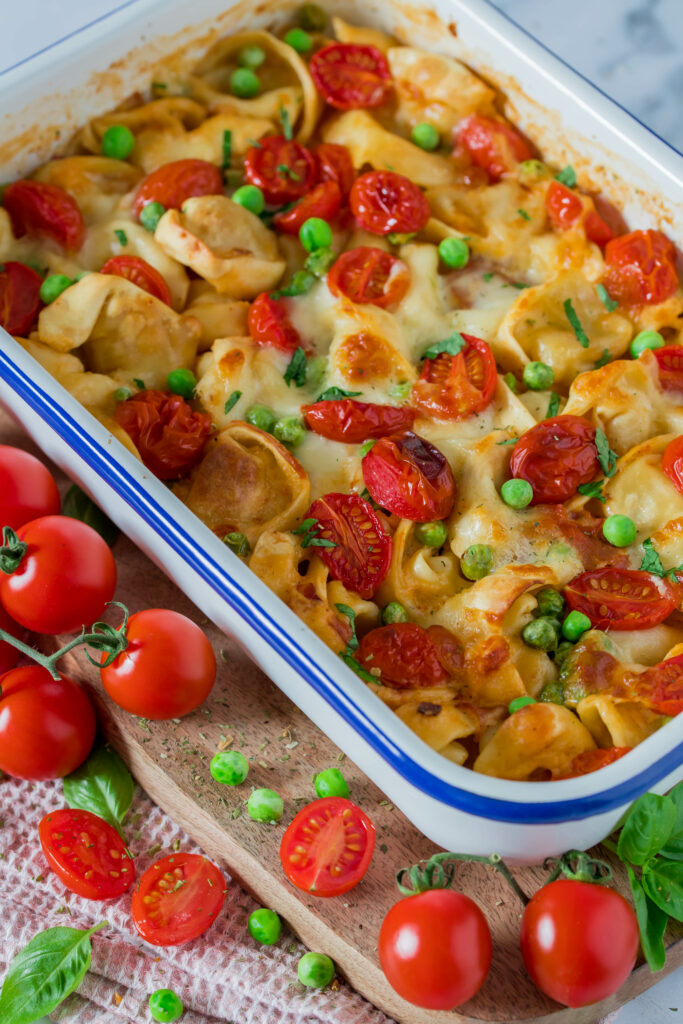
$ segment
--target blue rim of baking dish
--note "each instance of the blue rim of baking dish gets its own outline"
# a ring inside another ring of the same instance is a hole
[[[0,348],[0,378],[105,482],[134,510],[139,517],[292,668],[406,781],[431,797],[466,813],[487,819],[522,824],[551,824],[587,818],[624,806],[659,782],[683,762],[683,742],[628,780],[603,791],[569,799],[535,803],[489,797],[460,788],[432,773],[410,757],[377,726],[330,675],[233,579],[228,571],[198,546],[196,542],[124,467],[88,433],[86,429],[13,362],[7,352]]]

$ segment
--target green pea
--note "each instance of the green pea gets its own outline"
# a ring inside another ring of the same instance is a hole
[[[566,617],[562,625],[562,634],[566,640],[574,642],[579,640],[583,633],[591,627],[591,620],[583,613],[573,609]]]
[[[429,523],[419,523],[415,529],[415,535],[418,542],[433,548],[440,548],[446,541],[448,534],[447,526],[442,520]]]
[[[555,663],[561,665],[574,648],[574,644],[570,641],[566,640],[562,640],[558,645],[557,649],[555,652]]]
[[[111,125],[105,131],[102,137],[101,144],[102,154],[106,157],[119,160],[126,160],[133,150],[135,143],[135,138],[131,130],[126,125]]]
[[[284,416],[277,420],[272,428],[272,432],[276,439],[282,443],[292,447],[298,447],[303,441],[306,434],[306,429],[301,418],[296,416]]]
[[[414,144],[427,151],[435,150],[439,146],[440,140],[440,136],[438,131],[435,126],[427,122],[423,122],[414,126],[411,133],[411,138]]]
[[[470,580],[480,580],[490,573],[493,562],[493,550],[489,545],[483,544],[475,544],[468,547],[461,555],[460,568],[464,577]]]
[[[520,509],[529,505],[533,498],[533,490],[531,484],[525,480],[513,478],[505,482],[501,488],[501,496],[504,502],[511,507],[516,509]]]
[[[180,1018],[183,1013],[184,1008],[181,1000],[177,994],[171,989],[160,989],[150,994],[148,1002],[150,1013],[154,1020],[163,1024],[171,1024]]]
[[[628,516],[621,514],[616,514],[607,517],[603,523],[602,531],[605,538],[612,545],[618,547],[627,547],[635,542],[637,530],[634,521]]]
[[[552,651],[556,650],[558,642],[558,633],[552,621],[544,617],[531,620],[522,631],[522,640],[529,646],[542,651]]]
[[[252,185],[243,185],[235,191],[231,198],[235,202],[257,216],[262,213],[265,207],[265,200],[263,192],[258,186]]]
[[[441,239],[438,246],[438,253],[443,263],[448,267],[454,269],[461,269],[465,267],[469,260],[470,252],[468,244],[464,239],[455,237]]]
[[[41,285],[39,294],[43,303],[50,304],[55,300],[73,283],[71,278],[63,274],[52,274],[45,278]]]
[[[382,609],[380,617],[383,625],[409,621],[409,617],[407,611],[403,605],[399,601],[394,601],[389,603]]]
[[[167,210],[161,203],[154,201],[144,205],[140,213],[139,219],[142,227],[151,232],[154,232],[160,220]]]
[[[248,929],[251,936],[253,938],[262,945],[272,945],[278,942],[281,936],[282,925],[279,916],[272,910],[265,908],[261,908],[251,913],[248,920]]]
[[[167,384],[169,391],[186,399],[191,399],[194,395],[197,382],[195,375],[191,370],[184,368],[179,368],[170,372],[167,377]]]
[[[224,544],[240,557],[247,557],[250,552],[250,544],[248,538],[243,533],[235,531],[227,534],[222,538]]]
[[[245,415],[246,422],[266,432],[270,433],[278,419],[277,414],[271,409],[265,405],[255,404],[248,409]]]
[[[630,343],[630,353],[635,360],[647,349],[654,350],[664,347],[665,341],[659,332],[652,330],[641,331]]]
[[[266,61],[266,52],[260,46],[254,45],[247,45],[239,50],[237,57],[237,61],[240,67],[254,70],[260,67]]]
[[[531,390],[544,390],[551,387],[554,381],[554,371],[550,366],[540,361],[532,361],[525,366],[523,372],[523,381],[527,388]]]
[[[564,609],[564,599],[558,591],[550,587],[540,589],[536,594],[537,608],[536,615],[549,616],[557,616],[561,615]]]
[[[537,183],[550,177],[550,169],[542,162],[536,159],[531,159],[522,162],[518,167],[518,178],[521,183],[525,185],[532,185]]]
[[[310,35],[303,28],[292,28],[284,35],[284,42],[290,46],[298,53],[307,53],[312,49],[313,41]]]
[[[219,783],[230,786],[238,786],[246,780],[249,772],[249,764],[245,756],[237,750],[230,750],[216,753],[210,763],[210,772],[213,778]]]
[[[289,284],[286,288],[281,289],[281,294],[285,295],[294,296],[308,293],[317,282],[317,278],[306,270],[299,269],[295,271]]]
[[[348,785],[341,771],[337,768],[331,768],[322,771],[315,777],[314,784],[316,793],[319,798],[330,797],[338,797],[349,798],[349,790]]]
[[[232,74],[230,78],[230,88],[233,94],[240,98],[251,98],[257,95],[260,90],[260,80],[253,70],[249,68],[238,68]]]
[[[247,808],[250,817],[254,820],[262,822],[276,822],[282,818],[284,807],[282,798],[273,790],[266,788],[258,788],[253,791],[248,799]]]
[[[328,17],[326,12],[318,5],[313,3],[305,3],[299,10],[299,21],[302,27],[310,31],[320,31],[324,30],[327,24]]]
[[[298,979],[304,986],[314,988],[324,988],[333,980],[335,969],[333,961],[324,954],[312,952],[305,953],[299,962],[297,970]]]
[[[553,703],[559,705],[565,705],[563,683],[557,678],[546,683],[543,687],[538,696],[538,701],[545,703]],[[573,645],[569,644],[569,647],[573,649]],[[555,657],[557,659],[557,653]]]
[[[325,220],[315,217],[310,217],[302,225],[299,231],[299,236],[301,243],[306,251],[311,253],[320,249],[329,249],[332,243],[333,237],[331,227]]]
[[[530,696],[521,696],[514,699],[508,704],[508,712],[511,714],[526,706],[536,703],[536,700]]]
[[[518,382],[516,377],[512,372],[508,372],[503,375],[503,381],[512,392],[516,394],[518,390]]]
[[[113,397],[116,402],[121,402],[125,401],[132,396],[132,389],[125,387],[121,387],[114,390]]]

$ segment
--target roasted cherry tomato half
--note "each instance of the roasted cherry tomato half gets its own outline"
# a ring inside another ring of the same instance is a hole
[[[665,450],[662,459],[662,469],[671,480],[678,491],[683,495],[683,436],[679,436],[670,442]]]
[[[329,223],[335,219],[340,210],[342,197],[338,184],[333,181],[326,181],[315,186],[310,193],[302,198],[292,209],[276,214],[272,221],[279,231],[296,236],[304,222],[312,217],[319,218]]]
[[[673,295],[679,285],[675,249],[671,241],[661,232],[654,230],[637,230],[615,238],[607,244],[605,251],[605,262],[606,268],[603,283],[612,298],[624,306],[635,306],[661,303]]]
[[[330,493],[314,501],[304,519],[315,519],[318,525],[312,528],[316,537],[334,545],[333,547],[319,546],[312,548],[322,558],[333,578],[339,580],[349,589],[366,599],[371,598],[387,573],[391,562],[392,540],[372,506],[357,494]]]
[[[277,206],[297,200],[308,194],[316,183],[317,173],[316,165],[312,155],[307,148],[294,140],[288,140],[283,135],[263,136],[257,146],[253,146],[247,151],[244,162],[244,175],[246,182],[258,186],[262,191],[267,203]]]
[[[349,198],[351,210],[359,225],[367,231],[380,235],[392,233],[412,233],[420,231],[431,217],[429,203],[418,186],[408,178],[393,171],[368,171],[359,176],[354,183]]]
[[[366,873],[372,857],[375,843],[375,828],[368,816],[350,800],[340,797],[327,797],[313,801],[298,812],[284,833],[280,849],[280,859],[287,878],[300,890],[319,897],[330,897],[344,894],[360,882]]]
[[[134,862],[123,840],[112,826],[96,815],[86,810],[63,808],[46,815],[40,822],[39,835],[42,849],[50,867],[69,890],[86,899],[103,900],[119,897],[129,889],[135,878]]]
[[[170,306],[171,302],[171,295],[167,284],[160,272],[141,257],[125,255],[119,255],[108,260],[100,269],[100,273],[123,277],[161,301]]]
[[[391,73],[386,58],[380,50],[371,45],[333,42],[319,50],[311,59],[309,69],[317,90],[331,106],[344,110],[379,106],[389,98],[393,89]]]
[[[248,319],[248,327],[250,336],[256,345],[271,346],[283,352],[292,353],[303,344],[298,332],[288,317],[286,300],[272,298],[269,293],[263,292],[254,299],[249,310]]]
[[[659,379],[660,386],[664,391],[683,392],[683,345],[669,345],[656,350],[653,353],[658,363]]]
[[[318,177],[321,182],[333,181],[338,185],[343,199],[347,197],[353,185],[355,178],[355,171],[349,150],[346,146],[333,143],[322,143],[313,149],[313,155],[316,162]]]
[[[316,433],[330,440],[351,444],[358,444],[373,438],[378,438],[411,428],[416,412],[407,406],[399,407],[361,402],[348,399],[326,400],[301,407],[307,426]]]
[[[71,194],[57,185],[29,180],[21,180],[4,187],[2,203],[11,218],[13,235],[18,238],[28,235],[49,238],[65,249],[71,251],[79,251],[85,238],[86,226],[78,204]]]
[[[525,432],[514,446],[510,462],[510,470],[512,477],[525,480],[532,485],[534,495],[532,504],[551,503],[563,503],[575,494],[579,485],[587,483],[596,478],[601,470],[595,441],[596,431],[590,422],[582,417],[570,415],[561,415],[544,420]]]
[[[168,209],[179,209],[186,200],[192,197],[223,194],[223,182],[220,170],[215,165],[200,159],[184,159],[164,164],[148,175],[139,185],[133,201],[133,214],[138,218],[144,206],[151,202],[158,202]]]
[[[470,335],[463,335],[466,345],[457,355],[441,353],[433,359],[426,359],[419,379],[412,388],[411,399],[416,407],[427,416],[439,419],[458,420],[483,411],[491,403],[497,384],[497,371],[494,357],[489,345],[485,341]]]
[[[650,708],[661,714],[673,717],[683,712],[683,655],[677,655],[647,669],[637,676],[633,684],[633,688],[640,701],[647,704]]]
[[[362,467],[365,484],[372,498],[381,506],[401,517],[417,522],[429,522],[449,517],[455,503],[456,487],[452,471],[446,457],[428,441],[410,431],[378,439],[363,459]]]
[[[493,182],[498,181],[506,172],[513,171],[519,163],[532,158],[533,154],[528,144],[518,132],[505,122],[477,114],[472,114],[459,124],[457,131],[457,141],[467,152],[473,163],[486,171]]]
[[[668,617],[679,602],[677,589],[665,579],[644,571],[605,566],[578,575],[565,588],[565,597],[570,609],[579,611],[588,616],[594,628],[619,631],[647,629],[658,624]]]
[[[0,327],[4,328],[9,334],[23,336],[29,333],[35,322],[41,305],[40,292],[42,278],[36,271],[20,262],[7,261],[0,272]]]
[[[633,749],[628,746],[613,746],[606,748],[598,748],[581,752],[573,758],[569,771],[564,775],[555,777],[564,779],[576,777],[594,772],[615,762]]]
[[[179,852],[162,858],[145,871],[133,892],[131,909],[133,922],[139,934],[149,943],[156,946],[176,946],[196,938],[207,930],[219,914],[224,904],[226,883],[223,875],[214,864],[201,855]]]
[[[15,530],[34,519],[48,515],[57,515],[60,510],[60,498],[56,483],[52,475],[39,459],[27,452],[11,446],[0,445],[0,527],[8,526]]]
[[[416,623],[400,622],[370,630],[361,640],[357,656],[360,663],[368,672],[379,673],[376,681],[396,689],[407,689],[437,686],[445,683],[462,669],[464,662],[462,647],[456,637],[443,627],[435,625],[425,629]]]
[[[382,308],[397,304],[404,296],[410,284],[410,271],[403,261],[379,248],[364,246],[360,246],[342,253],[329,270],[327,281],[330,290],[334,296],[343,296],[355,303],[376,305]]]
[[[144,390],[117,405],[114,416],[117,423],[128,433],[139,452],[142,462],[161,480],[175,479],[186,472],[201,458],[208,438],[212,432],[211,417],[207,414],[195,412],[181,396],[153,390]]]
[[[567,229],[574,225],[582,215],[584,207],[579,194],[554,179],[550,184],[546,193],[546,208],[551,225],[554,229],[562,231]],[[586,215],[584,223],[584,228],[587,238],[603,248],[615,235],[611,228],[595,210],[589,210]]]
[[[547,995],[566,1006],[579,1007],[594,1003],[616,992],[629,975],[634,966],[639,946],[639,930],[634,910],[620,894],[604,885],[566,879],[560,879],[543,886],[530,900],[522,917],[520,940],[524,963],[532,981]]]

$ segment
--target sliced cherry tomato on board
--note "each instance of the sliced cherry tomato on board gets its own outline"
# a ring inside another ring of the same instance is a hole
[[[40,460],[31,454],[15,447],[0,444],[0,527],[8,526],[15,530],[34,519],[48,515],[58,515],[61,504],[58,488],[52,475]]]
[[[579,485],[590,482],[599,474],[600,468],[595,440],[596,432],[592,424],[581,416],[561,415],[544,420],[525,432],[514,446],[510,462],[510,470],[512,477],[525,480],[532,485],[534,493],[532,504],[551,503],[563,503],[575,494]]]
[[[554,229],[562,231],[568,229],[578,221],[582,214],[584,207],[579,195],[558,181],[553,180],[548,187],[546,194],[546,208],[551,225]],[[590,210],[586,215],[584,223],[584,229],[588,239],[601,247],[605,246],[615,235],[611,228],[596,211]]]
[[[653,351],[658,364],[659,382],[661,389],[668,392],[683,392],[683,345],[670,345]]]
[[[304,222],[312,217],[319,218],[328,222],[333,221],[340,211],[342,197],[338,184],[333,181],[326,181],[317,185],[295,205],[292,209],[276,214],[272,221],[279,231],[296,236]]]
[[[635,306],[661,303],[673,295],[678,287],[679,281],[676,266],[676,253],[672,242],[661,232],[652,229],[635,231],[617,237],[608,243],[605,250],[605,262],[606,268],[603,283],[612,298],[625,306]]]
[[[160,272],[141,257],[125,255],[119,255],[108,260],[101,268],[100,273],[123,277],[161,301],[170,306],[171,302],[171,295],[167,284]]]
[[[309,69],[314,83],[318,91],[331,106],[344,110],[379,106],[390,97],[393,87],[392,78],[388,63],[383,53],[372,45],[333,42],[319,50],[311,59]]]
[[[614,993],[628,977],[635,963],[639,945],[639,932],[635,913],[629,904],[619,893],[605,885],[567,879],[557,879],[538,890],[525,908],[521,923],[520,942],[525,966],[532,980],[546,995],[567,1006],[580,1007],[594,1003]]]
[[[378,438],[411,428],[415,415],[415,411],[406,406],[400,407],[360,402],[348,399],[326,400],[301,407],[308,427],[317,434],[330,440],[351,444],[358,444],[372,438]]]
[[[363,667],[374,674],[379,670],[377,682],[398,689],[409,689],[442,685],[459,672],[464,663],[462,647],[456,637],[442,626],[431,626],[426,629],[415,623],[402,622],[387,625],[371,630],[361,640],[357,657]]]
[[[298,332],[289,319],[285,300],[273,298],[269,293],[263,292],[254,299],[249,310],[248,319],[248,327],[250,336],[256,345],[271,346],[283,352],[292,353],[303,344]]]
[[[381,249],[367,246],[360,246],[342,253],[329,270],[327,282],[330,290],[334,296],[344,296],[356,304],[371,304],[384,308],[399,303],[404,296],[410,284],[410,271],[404,262]]]
[[[134,862],[123,840],[112,826],[96,815],[86,810],[63,808],[46,815],[39,824],[39,836],[43,852],[50,867],[69,890],[86,899],[103,900],[119,897],[129,889],[135,878]]]
[[[132,210],[135,217],[139,217],[144,206],[151,202],[161,203],[166,209],[179,209],[187,199],[199,196],[223,194],[223,182],[220,170],[214,165],[205,160],[188,158],[164,164],[148,175],[138,186],[133,202]]]
[[[662,459],[662,469],[670,479],[678,491],[683,495],[683,436],[679,436],[670,442],[665,450]]]
[[[22,263],[8,260],[0,274],[0,327],[4,328],[9,334],[23,336],[29,333],[35,322],[41,305],[40,292],[42,278],[36,271]]]
[[[80,249],[85,239],[86,227],[80,208],[71,194],[57,185],[29,180],[21,180],[4,187],[2,203],[11,218],[13,235],[18,238],[28,235],[48,237],[66,250],[75,251]]]
[[[379,439],[364,457],[362,463],[364,481],[371,496],[378,504],[399,516],[417,522],[427,522],[447,518],[454,506],[456,495],[455,481],[449,463],[443,454],[428,441],[410,431]]]
[[[569,771],[561,776],[556,776],[556,779],[566,779],[580,776],[594,772],[615,762],[633,749],[628,746],[614,746],[606,748],[598,748],[581,752],[573,758]]]
[[[660,714],[671,716],[675,716],[683,712],[683,655],[677,655],[647,669],[642,673],[638,675],[632,685],[638,699]]]
[[[277,206],[300,199],[311,191],[317,179],[317,168],[312,155],[308,149],[296,141],[286,139],[283,135],[263,136],[257,146],[253,146],[247,151],[244,161],[244,175],[246,182],[259,187],[262,191],[267,203]]]
[[[481,339],[464,334],[465,346],[457,355],[441,353],[434,359],[426,359],[419,379],[412,388],[411,398],[416,407],[425,414],[434,418],[454,420],[461,419],[482,411],[491,403],[497,384],[497,371],[494,357],[489,345]]]
[[[321,182],[333,181],[338,184],[343,200],[347,197],[353,185],[355,178],[355,171],[350,152],[346,146],[333,143],[322,143],[313,149],[313,154],[317,167],[318,177]]]
[[[207,414],[195,412],[181,396],[154,390],[144,390],[117,405],[114,415],[116,422],[128,433],[136,447],[144,464],[161,480],[175,479],[186,472],[200,460],[212,428],[211,417]]]
[[[364,877],[371,861],[375,844],[375,828],[369,817],[350,800],[339,797],[327,797],[313,801],[298,812],[284,833],[280,848],[280,858],[285,875],[297,888],[314,896],[331,897],[346,893]]]
[[[428,221],[431,213],[428,201],[418,186],[408,178],[393,171],[368,171],[359,176],[354,183],[349,198],[351,210],[360,227],[379,235],[394,233],[408,234],[420,231]]]
[[[505,122],[477,114],[472,114],[459,124],[457,131],[457,141],[465,148],[474,164],[484,169],[489,175],[492,181],[498,181],[506,172],[513,171],[519,163],[532,158],[533,154],[528,144],[517,131]]]
[[[605,566],[579,575],[567,584],[564,593],[570,609],[582,612],[589,617],[594,628],[619,631],[647,629],[665,620],[679,603],[677,589],[665,579],[644,571]]]
[[[366,599],[371,598],[389,570],[392,550],[392,538],[386,531],[378,515],[370,504],[357,494],[330,493],[314,501],[304,519],[316,519],[318,526],[313,528],[316,537],[332,543],[333,547],[315,546],[315,552],[320,555],[334,579],[340,580],[346,587]]]
[[[145,871],[134,890],[131,907],[133,922],[139,934],[149,943],[156,946],[176,946],[196,938],[207,930],[219,914],[224,904],[226,883],[223,875],[214,864],[201,855],[179,852],[162,858]]]

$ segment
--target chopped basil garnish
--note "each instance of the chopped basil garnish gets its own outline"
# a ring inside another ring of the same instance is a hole
[[[224,130],[222,138],[222,169],[225,170],[230,166],[232,154],[232,132],[229,130]]]
[[[457,355],[466,345],[465,340],[459,332],[455,331],[448,338],[434,343],[426,349],[421,358],[424,360],[429,359],[434,359],[440,354],[445,353],[453,355]]]
[[[339,400],[345,398],[350,398],[358,396],[362,394],[362,392],[347,391],[343,389],[334,386],[327,389],[317,397],[316,402],[335,400]]]
[[[596,287],[596,291],[603,305],[608,312],[612,312],[617,309],[619,305],[618,301],[612,299],[603,284],[598,284]]]
[[[595,441],[599,462],[603,472],[608,479],[615,474],[618,455],[610,448],[609,443],[603,431],[598,428],[596,430]]]
[[[577,175],[575,170],[572,165],[567,165],[555,175],[555,180],[570,188],[574,188],[577,183]]]
[[[242,395],[242,391],[236,390],[231,393],[224,406],[224,414],[228,414],[240,399]]]
[[[563,303],[563,307],[567,318],[573,330],[577,340],[583,348],[587,348],[590,344],[590,340],[583,328],[576,312],[573,306],[571,298],[567,298]]]
[[[560,403],[560,395],[554,392],[551,392],[550,400],[548,406],[545,418],[552,418],[558,414]]]
[[[114,229],[114,233],[117,239],[121,246],[126,246],[128,242],[127,236],[125,232],[121,229]]]
[[[603,503],[604,503],[606,499],[602,493],[602,488],[605,482],[603,478],[599,480],[579,485],[577,489],[580,494],[587,497],[596,499]]]
[[[303,548],[310,547],[320,547],[333,548],[338,546],[335,542],[319,537],[316,532],[320,529],[320,522],[315,518],[311,517],[304,520],[292,533],[296,535],[302,535],[301,543]]]
[[[302,387],[306,384],[308,366],[306,354],[302,347],[297,347],[284,374],[284,379],[288,387],[293,383],[298,387]]]

